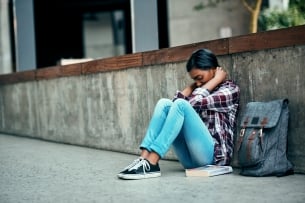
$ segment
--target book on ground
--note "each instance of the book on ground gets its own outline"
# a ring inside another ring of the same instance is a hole
[[[224,174],[231,173],[233,172],[233,168],[230,166],[225,166],[211,165],[207,165],[201,167],[189,169],[185,169],[185,173],[187,177],[208,177],[220,175]]]

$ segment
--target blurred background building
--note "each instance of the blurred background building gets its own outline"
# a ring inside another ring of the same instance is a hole
[[[0,15],[0,74],[36,69],[85,60],[97,59],[176,46],[239,35],[248,34],[251,15],[240,0],[131,0],[9,0],[1,0]],[[289,0],[262,0],[262,8],[270,6],[287,10]],[[253,5],[257,0],[249,0]]]

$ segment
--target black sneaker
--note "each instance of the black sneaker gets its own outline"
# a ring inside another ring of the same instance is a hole
[[[160,168],[158,163],[155,165],[151,164],[148,160],[144,159],[137,164],[126,171],[120,174],[119,178],[124,179],[134,180],[141,179],[149,178],[160,177],[161,175]]]
[[[138,157],[140,158],[135,159],[132,163],[125,167],[121,172],[116,175],[120,178],[121,175],[125,173],[131,168],[138,164],[138,163],[144,159],[143,157]]]

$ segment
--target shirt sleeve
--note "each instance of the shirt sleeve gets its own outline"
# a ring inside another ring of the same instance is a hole
[[[234,106],[236,103],[235,99],[239,98],[239,87],[233,83],[234,82],[228,80],[221,84],[217,87],[211,92],[204,88],[196,88],[189,97],[184,96],[180,91],[177,91],[175,95],[173,100],[176,100],[177,98],[181,98],[189,101],[190,103],[197,112],[199,112],[203,110],[211,110],[221,112],[227,112],[231,110]]]
[[[175,95],[173,99],[173,101],[179,98],[183,99],[188,100],[188,97],[184,96],[181,92],[182,91],[177,90]]]

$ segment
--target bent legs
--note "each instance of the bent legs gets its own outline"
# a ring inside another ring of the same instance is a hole
[[[204,124],[199,116],[190,104],[186,100],[180,99],[175,100],[174,102],[168,99],[160,99],[156,105],[155,109],[150,122],[145,136],[140,146],[143,150],[141,155],[149,160],[153,163],[155,163],[164,156],[173,143],[174,150],[177,155],[180,162],[186,168],[196,167],[202,165],[211,164],[213,160],[214,146],[213,140],[207,128]]]

